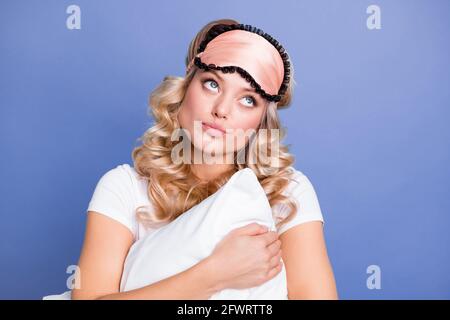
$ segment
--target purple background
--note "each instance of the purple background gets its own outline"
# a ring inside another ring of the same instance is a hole
[[[66,267],[77,263],[84,235],[85,211],[98,179],[108,170],[122,163],[131,163],[131,150],[152,121],[147,115],[147,96],[166,75],[183,75],[185,54],[190,40],[202,26],[211,20],[228,17],[259,27],[279,40],[290,53],[296,72],[297,87],[292,107],[281,112],[283,124],[288,130],[287,141],[296,157],[296,168],[308,176],[315,187],[325,219],[326,238],[340,297],[344,299],[450,299],[449,198],[450,84],[449,1],[216,1],[98,1],[2,1],[0,8],[0,193],[0,298],[39,299],[45,295],[66,291]],[[81,6],[81,30],[67,30],[65,9],[72,4]],[[368,30],[366,9],[371,3],[381,7],[381,30]],[[366,267],[377,264],[381,269],[381,290],[368,290]]]

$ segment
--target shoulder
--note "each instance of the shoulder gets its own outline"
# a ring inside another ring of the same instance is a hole
[[[293,167],[289,167],[292,173],[289,184],[285,191],[287,192],[291,192],[295,191],[299,189],[311,187],[312,185],[308,177],[301,171]]]
[[[105,172],[96,185],[120,192],[124,195],[128,195],[137,198],[140,194],[140,193],[146,190],[146,181],[143,177],[139,175],[133,167],[126,163],[123,163]]]
[[[291,220],[283,225],[278,230],[279,235],[294,226],[311,221],[324,221],[316,191],[309,177],[301,171],[294,168],[295,167],[289,167],[292,172],[289,184],[283,192],[283,194],[296,202],[297,206],[297,211]],[[280,205],[282,206],[276,206],[276,214],[286,218],[288,212],[286,206]]]
[[[87,211],[93,211],[101,213],[110,217],[125,225],[135,234],[137,230],[134,213],[136,206],[140,199],[140,193],[146,188],[142,185],[143,181],[133,167],[126,163],[110,169],[105,172],[98,181],[91,199],[88,206]]]
[[[137,173],[133,167],[126,163],[120,164],[104,173],[100,180],[106,182],[113,184],[118,183],[126,183],[130,184],[140,180],[140,176]]]
[[[317,197],[316,190],[311,180],[308,175],[307,175],[301,171],[291,167],[292,173],[290,180],[290,182],[285,190],[288,195],[294,197],[297,201],[299,196],[304,198],[301,199],[305,200],[304,197],[307,196],[315,198],[315,201]]]

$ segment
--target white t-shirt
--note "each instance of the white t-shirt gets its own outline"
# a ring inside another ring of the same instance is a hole
[[[143,225],[137,221],[135,210],[141,206],[151,206],[151,201],[147,194],[147,180],[142,177],[128,164],[121,164],[105,173],[98,182],[95,189],[86,211],[94,211],[107,216],[121,223],[131,231],[135,240],[139,240],[145,234],[152,231],[151,229],[145,229]],[[279,235],[294,226],[311,221],[320,221],[324,222],[319,203],[314,188],[306,175],[299,171],[294,169],[295,173],[293,179],[283,193],[292,197],[297,201],[298,207],[297,213],[292,220],[281,226],[277,231]],[[282,215],[285,207],[279,206],[277,208]]]

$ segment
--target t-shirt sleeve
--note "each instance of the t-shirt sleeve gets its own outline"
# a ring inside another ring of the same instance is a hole
[[[124,225],[136,236],[136,227],[134,221],[134,200],[132,192],[133,188],[132,181],[130,180],[130,176],[123,164],[105,173],[98,181],[91,199],[88,205],[87,212],[94,211],[109,217]]]
[[[321,221],[324,225],[324,220],[316,193],[314,188],[308,177],[299,171],[295,171],[293,179],[287,189],[287,194],[297,202],[297,211],[292,219],[288,222],[281,226],[278,230],[279,235],[291,228],[300,224],[312,221]],[[287,207],[280,206],[282,216],[287,214]]]

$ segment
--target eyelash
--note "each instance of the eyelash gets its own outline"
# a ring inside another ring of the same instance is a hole
[[[248,95],[244,97],[250,97],[253,101],[253,107],[256,107],[258,105],[257,101],[255,97],[251,95]],[[210,81],[214,82],[218,85],[217,81],[211,78],[208,78],[202,81],[203,86],[206,82]]]

